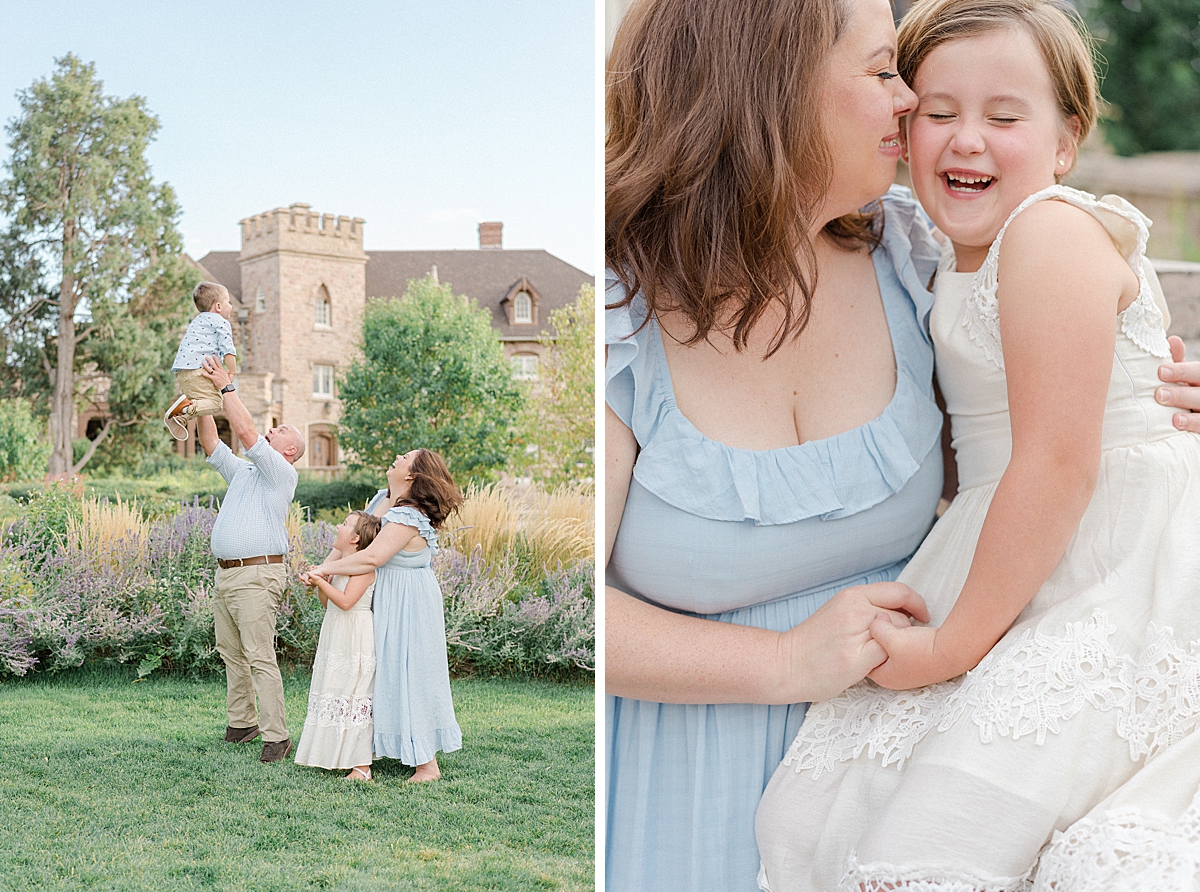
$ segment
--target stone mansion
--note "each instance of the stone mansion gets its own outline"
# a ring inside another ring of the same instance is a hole
[[[295,425],[306,437],[306,451],[297,468],[334,469],[342,465],[336,430],[340,411],[335,380],[357,356],[366,298],[402,296],[408,281],[429,275],[458,294],[469,295],[491,314],[494,328],[517,377],[536,377],[539,358],[545,349],[538,339],[548,326],[549,312],[574,302],[583,284],[594,284],[594,278],[543,250],[503,250],[501,222],[480,223],[478,250],[363,250],[363,219],[317,213],[306,204],[293,204],[241,220],[241,251],[212,251],[196,262],[205,278],[224,284],[234,299],[233,333],[238,352],[238,389],[260,432],[282,423]],[[192,422],[193,436],[176,447],[187,456],[199,449]],[[228,425],[217,419],[223,437],[228,439]],[[89,419],[80,417],[80,436],[84,435]]]

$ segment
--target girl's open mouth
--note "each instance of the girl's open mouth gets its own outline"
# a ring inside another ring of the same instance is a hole
[[[984,191],[991,186],[996,178],[984,175],[972,175],[961,173],[951,173],[947,172],[942,175],[949,190],[953,192],[970,193],[978,193]]]

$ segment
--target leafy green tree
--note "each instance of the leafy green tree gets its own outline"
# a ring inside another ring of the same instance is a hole
[[[351,365],[338,385],[342,404],[341,441],[353,454],[351,468],[381,472],[401,453],[421,446],[442,454],[459,483],[490,480],[510,461],[516,444],[511,428],[521,407],[521,398],[491,324],[490,314],[469,297],[455,296],[449,286],[438,285],[429,277],[411,281],[400,300],[372,299],[366,306],[363,327],[363,359]]]
[[[555,334],[544,334],[541,341],[547,348],[536,380],[532,381],[519,425],[522,441],[537,448],[529,453],[527,469],[538,481],[551,484],[594,480],[595,404],[595,288],[584,284],[575,303],[550,313],[549,320]]]
[[[1099,45],[1104,75],[1101,92],[1111,108],[1104,123],[1104,134],[1118,154],[1131,155],[1149,151],[1200,150],[1200,4],[1195,0],[1083,0],[1079,7]]]
[[[7,334],[5,361],[20,366],[28,390],[40,389],[47,404],[51,445],[49,472],[53,477],[80,470],[115,428],[133,429],[156,417],[170,393],[170,369],[161,363],[187,311],[186,283],[197,278],[182,260],[182,243],[175,224],[180,212],[170,185],[154,183],[145,152],[159,125],[139,96],[122,99],[104,95],[93,66],[69,54],[58,60],[52,75],[17,93],[21,113],[8,123],[10,157],[5,165],[9,177],[0,183],[0,208],[12,221],[5,242],[15,265],[0,278],[13,286],[2,307]],[[72,418],[78,397],[77,373],[84,368],[109,381],[108,400],[113,415],[79,461],[72,461]],[[42,288],[28,279],[39,270],[45,276]],[[41,373],[30,370],[34,358]]]
[[[0,482],[8,482],[35,479],[43,475],[49,450],[44,425],[35,418],[27,401],[20,399],[2,399],[0,403]]]

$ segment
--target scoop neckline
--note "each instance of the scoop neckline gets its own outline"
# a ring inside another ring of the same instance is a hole
[[[896,369],[896,381],[891,398],[878,415],[859,425],[826,437],[806,441],[788,446],[765,449],[754,449],[732,446],[712,438],[701,432],[679,408],[676,401],[674,384],[662,339],[662,334],[657,318],[651,313],[648,322],[657,354],[657,361],[662,364],[664,386],[671,410],[682,420],[688,429],[704,441],[733,452],[764,456],[809,451],[838,440],[861,434],[893,412],[901,396],[902,386],[907,386],[909,376],[902,367],[897,344],[898,340],[893,309],[880,284],[879,255],[887,249],[881,244],[871,252],[876,281],[884,311]]]

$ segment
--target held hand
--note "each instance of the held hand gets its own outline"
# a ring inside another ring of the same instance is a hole
[[[1156,389],[1155,398],[1161,404],[1182,410],[1174,415],[1173,421],[1177,429],[1200,433],[1200,400],[1200,361],[1185,361],[1185,350],[1181,338],[1173,336],[1168,339],[1173,362],[1162,364],[1159,368],[1159,376],[1161,380],[1178,386],[1164,386]]]
[[[312,587],[316,585],[316,583],[311,572],[307,571],[298,574],[298,578],[302,584],[308,587]]]
[[[333,575],[326,569],[326,565],[323,562],[323,564],[310,568],[305,575],[312,577],[316,577],[319,576],[327,580]],[[315,585],[315,580],[313,583],[305,583]]]
[[[202,358],[201,374],[212,382],[220,390],[232,383],[233,377],[222,363],[219,357],[210,356]]]
[[[923,623],[930,617],[920,596],[906,585],[894,582],[852,587],[840,591],[806,621],[781,636],[780,643],[794,692],[793,701],[828,699],[859,681],[886,659],[887,653],[871,633],[872,622],[880,615],[895,627],[906,628],[914,618]]]
[[[946,680],[961,674],[939,650],[937,644],[938,629],[928,626],[897,628],[886,614],[881,614],[871,623],[870,633],[886,652],[888,658],[868,675],[872,680],[883,687],[894,690],[915,688]]]

